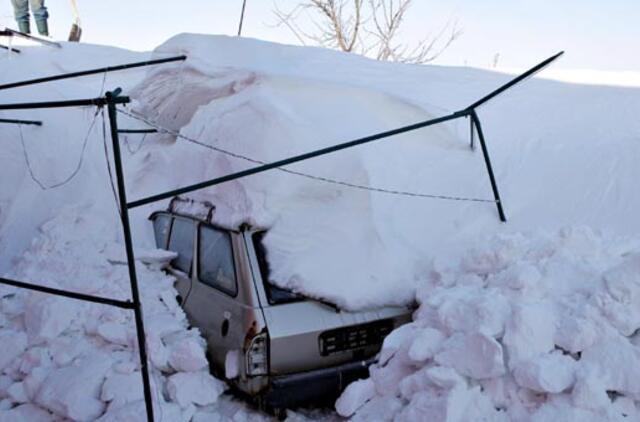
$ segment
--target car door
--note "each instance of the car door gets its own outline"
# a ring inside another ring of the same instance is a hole
[[[241,348],[243,343],[245,331],[243,327],[244,319],[244,306],[237,300],[238,294],[238,284],[231,236],[229,232],[206,225],[200,224],[197,231],[197,249],[194,267],[195,274],[191,291],[185,308],[192,319],[192,324],[201,330],[209,345],[209,352],[214,368],[224,374],[224,366],[227,352]]]
[[[172,223],[168,243],[167,249],[177,253],[178,255],[171,263],[170,271],[177,279],[175,286],[178,293],[177,300],[182,306],[187,300],[192,288],[193,257],[195,242],[195,233],[196,225],[193,220],[177,216],[175,216]]]

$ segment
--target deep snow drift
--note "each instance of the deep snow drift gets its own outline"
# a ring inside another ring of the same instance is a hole
[[[606,238],[584,229],[567,229],[551,234],[518,234],[497,236],[434,266],[427,283],[420,287],[417,298],[421,304],[413,322],[394,331],[385,341],[379,363],[370,369],[371,378],[351,384],[336,405],[338,411],[357,420],[503,421],[596,421],[638,420],[640,416],[640,352],[638,348],[640,321],[640,241],[627,238]]]
[[[621,234],[638,238],[640,222],[633,213],[640,205],[636,185],[640,152],[639,89],[576,85],[534,79],[479,109],[509,221],[501,225],[493,204],[413,198],[359,190],[276,171],[238,181],[191,195],[216,202],[218,220],[231,226],[246,220],[271,229],[266,239],[269,260],[278,283],[355,308],[420,300],[415,323],[392,334],[370,381],[354,385],[337,405],[340,413],[366,419],[373,415],[411,419],[418,413],[434,420],[465,420],[465,411],[500,419],[543,418],[551,411],[566,419],[582,417],[616,418],[634,414],[639,392],[631,375],[638,351],[633,335],[640,326],[635,305],[638,295],[637,241],[620,239]],[[508,80],[508,76],[475,69],[388,64],[320,49],[290,47],[237,38],[183,35],[170,40],[152,55],[158,57],[185,52],[190,58],[184,63],[1,92],[3,102],[92,97],[120,85],[136,102],[127,109],[201,143],[265,162],[449,113],[467,105]],[[0,126],[3,147],[0,158],[0,273],[89,293],[128,297],[120,228],[108,176],[102,136],[102,116],[91,110],[41,110],[4,113],[0,117],[43,119],[43,128]],[[132,420],[143,410],[137,391],[138,375],[130,314],[0,288],[0,334],[11,347],[0,362],[0,419],[14,420],[24,414],[85,419]],[[361,185],[414,192],[491,199],[491,192],[481,154],[468,147],[468,122],[464,120],[411,133],[292,166],[291,170]],[[202,343],[175,304],[171,282],[158,267],[167,257],[154,250],[147,215],[167,204],[156,204],[131,213],[140,263],[156,395],[166,418],[257,417],[220,395],[223,386],[204,372]],[[122,139],[130,200],[256,165],[165,134]],[[26,48],[21,56],[0,57],[0,82],[143,59],[148,55],[95,46],[65,44],[64,49]],[[31,176],[50,186],[65,179],[81,163],[78,176],[60,188],[41,191]],[[52,393],[52,387],[63,379],[83,398]],[[120,114],[120,127],[145,127],[142,123]],[[472,242],[479,248],[463,255]],[[126,394],[112,387],[126,385]],[[33,175],[25,164],[25,150]]]

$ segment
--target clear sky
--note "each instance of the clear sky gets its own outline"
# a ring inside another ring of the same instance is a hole
[[[640,0],[414,0],[402,37],[408,41],[421,39],[436,31],[450,19],[456,19],[464,31],[463,36],[434,63],[489,67],[496,54],[500,54],[499,66],[517,68],[526,67],[561,49],[567,52],[563,60],[556,65],[561,68],[611,70],[640,70]],[[139,50],[151,49],[176,33],[193,32],[234,35],[237,29],[242,0],[77,0],[80,9],[84,32],[83,41],[117,46]],[[273,0],[247,0],[247,7],[243,36],[294,44],[298,42],[286,29],[274,27]],[[71,22],[71,14],[68,0],[45,0],[50,10],[52,35],[56,38],[66,38]],[[0,0],[0,23],[14,26],[10,0]],[[286,9],[295,4],[297,0],[279,0],[279,4]]]

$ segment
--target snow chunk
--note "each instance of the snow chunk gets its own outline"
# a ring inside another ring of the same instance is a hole
[[[129,328],[121,323],[113,322],[106,322],[97,326],[97,334],[99,335],[107,341],[112,343],[121,345],[125,345],[125,346],[129,344]]]
[[[371,379],[364,379],[366,380],[361,380],[351,383],[345,390],[341,396],[336,402],[335,406],[337,413],[344,417],[350,417],[368,401],[375,396],[375,385]]]
[[[53,296],[35,294],[30,296],[30,300],[28,300],[25,312],[25,324],[27,332],[32,339],[36,342],[52,339],[58,336],[69,327],[78,312],[78,304],[71,300]]]
[[[465,334],[458,333],[449,338],[443,345],[441,351],[436,355],[434,359],[438,364],[451,367],[461,374],[468,376],[475,379],[482,379],[495,377],[503,375],[506,369],[504,365],[502,348],[500,344],[493,338],[481,333]]]
[[[4,329],[0,331],[0,345],[2,345],[2,351],[0,354],[0,372],[9,364],[26,350],[27,344],[27,336],[25,333],[12,330]]]
[[[52,422],[53,420],[52,415],[40,408],[31,404],[25,404],[6,411],[0,411],[0,422],[14,422],[18,421],[39,422]]]
[[[179,373],[169,377],[167,384],[167,390],[172,400],[179,404],[183,409],[191,404],[203,406],[215,403],[220,395],[224,392],[226,388],[224,383],[214,378],[208,372],[202,371],[200,372]]]
[[[186,371],[193,372],[208,368],[208,362],[205,355],[203,339],[191,338],[183,338],[179,340],[175,340],[171,346],[168,359],[169,364],[177,371]]]
[[[419,362],[423,362],[433,357],[439,349],[445,339],[444,334],[438,330],[428,327],[419,331],[409,350],[409,357],[414,361]]]
[[[126,374],[119,374],[119,373],[108,375],[103,385],[100,397],[103,402],[110,402],[110,410],[119,408],[129,403],[138,401],[144,399],[143,388],[141,373],[139,371]]]
[[[95,419],[103,413],[105,407],[103,402],[99,399],[102,385],[106,375],[113,362],[109,356],[96,354],[92,356],[78,360],[71,366],[58,369],[50,373],[44,381],[36,398],[36,402],[43,407],[62,417],[83,421]]]
[[[553,353],[544,355],[527,362],[520,363],[514,370],[514,376],[517,383],[521,386],[538,392],[547,393],[559,393],[571,387],[575,381],[576,362],[571,357],[557,353]]]
[[[533,304],[524,304],[514,307],[511,318],[506,325],[503,343],[508,353],[509,361],[509,366],[515,366],[518,362],[527,361],[539,355],[547,353],[554,349],[555,321],[553,312],[544,306]]]

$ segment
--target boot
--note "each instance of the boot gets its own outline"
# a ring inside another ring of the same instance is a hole
[[[30,25],[29,21],[19,21],[18,24],[19,31],[23,33],[30,34]]]
[[[36,20],[36,23],[39,34],[44,36],[48,36],[49,34],[48,28],[48,24],[47,20]]]

